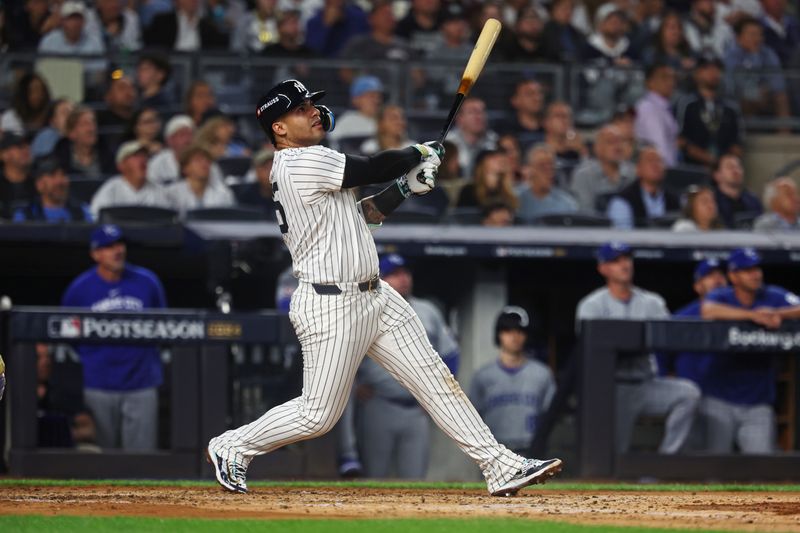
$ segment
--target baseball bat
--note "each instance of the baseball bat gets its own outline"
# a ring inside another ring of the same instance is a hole
[[[480,34],[462,75],[461,82],[448,116],[439,138],[439,143],[443,142],[452,125],[455,117],[463,101],[468,94],[483,69],[486,62],[501,30],[502,26],[498,20],[490,18],[485,23]]]

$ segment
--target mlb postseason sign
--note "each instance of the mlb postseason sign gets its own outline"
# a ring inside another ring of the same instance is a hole
[[[645,336],[647,348],[655,350],[671,351],[718,352],[751,352],[756,353],[773,352],[800,352],[800,321],[785,321],[779,330],[769,330],[749,322],[735,322],[688,320],[649,321],[645,325]]]
[[[16,307],[10,313],[10,337],[12,342],[52,342],[94,344],[193,344],[243,342],[266,343],[278,343],[292,341],[285,335],[287,316],[274,312],[222,314],[200,310],[178,310],[171,312],[164,310],[104,313],[62,308]]]

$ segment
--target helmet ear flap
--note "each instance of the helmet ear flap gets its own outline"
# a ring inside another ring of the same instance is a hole
[[[327,132],[333,131],[335,127],[335,115],[327,106],[319,104],[321,105],[315,105],[316,109],[318,109],[320,113],[320,118],[322,125],[323,129]]]

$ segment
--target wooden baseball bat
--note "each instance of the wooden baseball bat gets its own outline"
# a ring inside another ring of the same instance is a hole
[[[448,116],[439,138],[439,143],[443,142],[452,125],[455,117],[462,103],[482,71],[501,30],[502,26],[498,20],[490,18],[485,23],[462,75],[461,82]]]

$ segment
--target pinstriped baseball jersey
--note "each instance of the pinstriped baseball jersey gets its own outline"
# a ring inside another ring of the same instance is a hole
[[[285,242],[293,259],[294,276],[303,281],[325,284],[366,281],[378,274],[378,260],[373,238],[366,223],[357,208],[355,192],[351,189],[341,189],[345,164],[345,154],[321,146],[283,149],[276,152],[271,177],[279,224]]]

